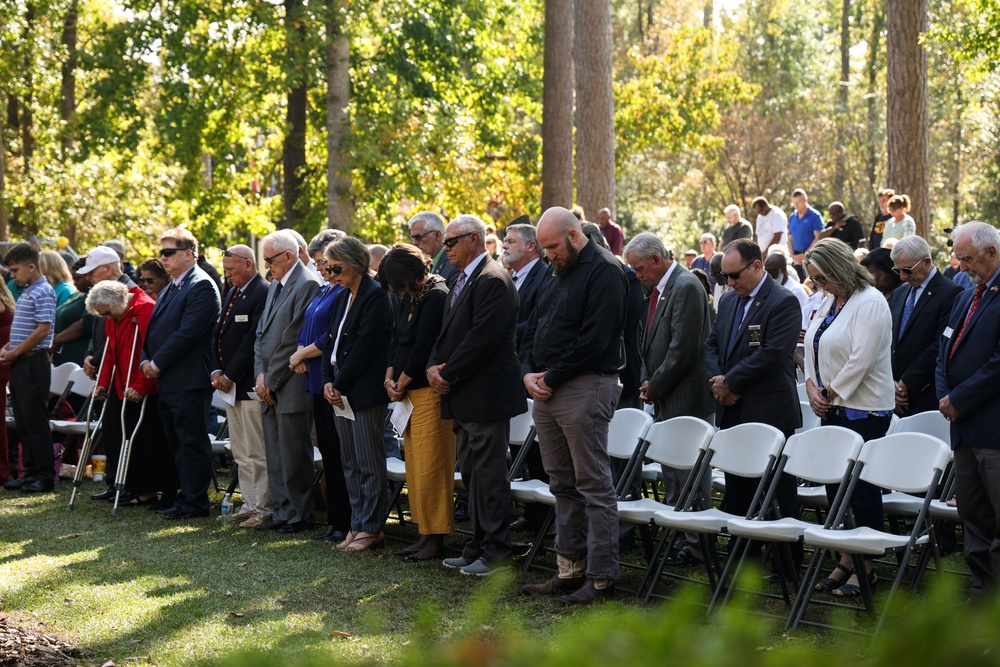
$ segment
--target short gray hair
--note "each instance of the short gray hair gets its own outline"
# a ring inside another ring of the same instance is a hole
[[[298,231],[291,229],[287,230],[296,238],[297,247],[301,248],[304,250],[308,248],[308,244],[306,242],[304,238]]]
[[[94,285],[87,294],[85,305],[87,312],[95,316],[100,316],[96,309],[101,306],[111,309],[124,311],[130,301],[131,295],[129,290],[124,284],[114,280],[105,280]]]
[[[981,253],[991,246],[1000,251],[1000,233],[997,229],[986,223],[979,221],[972,221],[955,228],[952,234],[952,240],[958,240],[960,236],[967,234],[971,235],[970,238],[974,248]]]
[[[334,259],[342,261],[349,266],[361,277],[369,274],[371,257],[367,246],[358,239],[345,235],[344,237],[338,238],[327,246],[325,252],[327,259]]]
[[[537,239],[537,230],[532,224],[513,224],[504,229],[505,236],[513,232],[517,234],[523,244],[535,243],[536,252],[540,256],[544,256],[544,251],[540,246]]]
[[[899,239],[895,245],[891,249],[890,257],[894,261],[901,257],[905,257],[913,261],[920,261],[931,256],[931,252],[929,244],[923,237],[916,235],[908,235]]]
[[[441,216],[432,211],[425,210],[417,213],[410,218],[407,223],[410,230],[418,222],[424,222],[425,231],[439,231],[443,234],[445,230],[445,224]]]
[[[627,260],[628,254],[634,254],[641,260],[649,259],[651,256],[656,255],[667,260],[668,256],[666,247],[663,242],[656,234],[646,231],[638,234],[629,241],[622,254]]]
[[[477,233],[482,241],[485,242],[486,232],[486,224],[478,217],[471,214],[462,214],[453,219],[450,224],[456,224],[462,233]]]
[[[741,210],[739,206],[735,204],[727,205],[723,211],[724,215],[730,212],[735,212],[737,216],[741,216]]]
[[[581,221],[580,225],[584,235],[591,239],[598,245],[610,251],[610,248],[598,224],[587,221]]]
[[[346,233],[340,230],[332,229],[324,229],[314,236],[310,242],[307,249],[307,253],[311,256],[317,252],[323,252],[329,244],[338,238],[346,236]]]
[[[283,252],[288,251],[297,255],[299,245],[295,234],[291,230],[281,229],[266,235],[262,240],[262,247],[270,245],[273,250]]]
[[[114,240],[108,240],[103,243],[103,245],[112,249],[117,253],[118,253],[120,257],[124,257],[126,253],[126,249],[124,243],[118,240],[112,239]]]

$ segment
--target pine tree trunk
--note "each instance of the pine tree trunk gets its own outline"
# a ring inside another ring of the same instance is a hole
[[[887,0],[887,115],[888,185],[897,192],[909,195],[911,202],[910,214],[915,220],[917,234],[928,238],[930,219],[928,145],[929,137],[928,108],[927,57],[925,48],[920,42],[921,35],[927,31],[927,0]]]
[[[873,7],[873,17],[872,28],[868,44],[868,53],[866,65],[867,81],[867,140],[866,173],[868,178],[873,205],[872,213],[876,215],[879,211],[877,199],[875,195],[881,188],[877,180],[878,152],[876,138],[876,130],[879,110],[878,99],[880,89],[879,78],[881,71],[879,64],[879,57],[881,46],[881,34],[885,26],[885,14],[880,2],[874,2]]]
[[[61,156],[64,163],[68,161],[75,141],[73,124],[76,107],[76,98],[75,93],[76,79],[75,75],[78,62],[77,43],[78,0],[71,0],[67,9],[63,25],[62,42],[66,50],[66,60],[63,64],[61,74],[60,117],[63,125],[60,136]],[[77,216],[63,215],[63,233],[68,239],[70,247],[75,247],[77,232]]]
[[[0,115],[0,241],[4,242],[8,241],[8,218],[6,202],[6,146],[4,138],[5,126],[3,115]]]
[[[576,92],[576,112],[575,116],[576,134],[576,183],[577,201],[584,209],[590,219],[596,219],[597,212],[605,206],[615,211],[614,99],[612,81],[611,7],[610,0],[588,0],[575,3],[574,45]]]
[[[573,66],[574,0],[547,0],[545,4],[545,23],[542,140],[542,190],[541,211],[554,206],[570,207],[573,201]]]
[[[832,190],[832,199],[838,201],[844,201],[844,185],[847,178],[846,153],[848,113],[848,98],[850,79],[850,22],[851,0],[843,0],[842,4],[840,42],[840,55],[841,59],[840,78],[837,94],[837,133],[835,173]]]
[[[281,228],[294,228],[299,220],[303,217],[300,206],[304,180],[302,172],[306,164],[306,135],[308,82],[306,74],[307,66],[305,14],[303,0],[285,0],[286,70],[287,101],[286,118],[286,133],[283,144],[283,198],[285,213]]]
[[[346,157],[344,153],[344,143],[350,129],[348,109],[350,90],[350,75],[349,68],[350,52],[349,39],[342,31],[340,13],[342,2],[338,0],[327,0],[326,43],[327,93],[327,210],[329,227],[348,232],[353,224],[354,209],[351,191],[352,183],[346,168]]]

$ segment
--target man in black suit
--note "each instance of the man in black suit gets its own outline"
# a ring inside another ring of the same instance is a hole
[[[914,414],[938,409],[938,400],[935,385],[935,374],[939,341],[955,301],[962,288],[946,278],[933,266],[929,244],[921,236],[911,235],[899,240],[890,253],[894,269],[904,281],[893,293],[890,300],[890,308],[892,315],[892,368],[895,385],[896,412],[901,415]]]
[[[722,296],[716,320],[706,344],[706,366],[713,395],[716,401],[716,425],[723,429],[749,422],[766,423],[782,431],[787,439],[802,423],[797,390],[793,355],[801,327],[801,312],[798,301],[792,293],[778,285],[764,270],[760,248],[749,239],[739,239],[728,245],[723,257],[720,276],[733,289]],[[740,477],[726,473],[725,510],[743,516],[748,510],[759,479]],[[798,517],[798,506],[795,479],[785,474],[780,483],[777,500],[783,517]],[[793,557],[801,561],[801,544],[793,552]]]
[[[453,419],[459,469],[468,494],[473,533],[459,557],[445,559],[442,564],[468,575],[487,576],[506,566],[511,554],[510,523],[510,491],[506,459],[510,419],[526,411],[526,402],[520,379],[515,343],[518,299],[517,292],[507,272],[487,254],[485,244],[485,224],[473,215],[460,215],[447,226],[444,239],[449,259],[460,271],[446,306],[441,332],[429,358],[427,376],[430,384],[441,396],[442,418]]]
[[[526,328],[528,319],[535,305],[537,290],[547,275],[548,266],[538,245],[535,227],[530,224],[514,224],[506,227],[503,248],[503,261],[511,270],[511,278],[517,290],[519,301],[517,317],[517,336],[516,341],[519,349]]]
[[[445,226],[442,217],[432,211],[422,211],[409,218],[408,224],[411,242],[419,248],[432,259],[431,273],[443,276],[449,288],[453,287],[458,277],[460,271],[459,267],[454,266],[447,253],[443,242],[445,234]]]
[[[236,462],[243,505],[231,519],[247,529],[268,522],[273,511],[273,503],[268,485],[262,416],[259,402],[249,397],[255,386],[253,349],[257,326],[265,306],[269,283],[257,272],[255,254],[247,245],[234,245],[225,251],[223,261],[225,276],[231,287],[223,300],[221,320],[215,336],[215,369],[212,374],[212,386],[222,394],[232,393],[226,408],[233,457]]]
[[[156,380],[160,397],[159,406],[163,428],[174,455],[181,486],[173,508],[161,509],[166,519],[184,519],[209,516],[209,504],[207,492],[212,479],[211,447],[205,427],[208,417],[214,336],[220,313],[220,298],[213,280],[197,266],[197,241],[187,229],[177,228],[165,232],[160,238],[162,263],[172,282],[159,296],[148,326],[140,368],[147,377]]]

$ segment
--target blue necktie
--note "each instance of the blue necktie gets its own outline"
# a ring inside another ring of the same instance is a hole
[[[750,299],[749,295],[748,297],[740,298],[735,311],[734,316],[733,324],[729,338],[726,356],[728,358],[732,352],[737,338],[737,335],[744,317],[745,308],[747,303]]]
[[[461,271],[452,291],[449,308],[454,307],[463,288],[466,281],[467,277],[464,271]]]
[[[905,304],[899,330],[899,335],[901,336],[905,330],[916,301],[918,288],[911,287],[911,289]]]

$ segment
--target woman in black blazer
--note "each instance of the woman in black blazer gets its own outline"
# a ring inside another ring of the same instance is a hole
[[[357,239],[345,237],[334,241],[326,248],[327,270],[331,280],[343,288],[335,298],[323,365],[324,396],[339,412],[335,417],[335,426],[341,442],[341,452],[352,512],[351,529],[345,540],[336,545],[335,549],[353,552],[384,546],[383,526],[386,513],[385,491],[387,480],[383,438],[388,400],[383,384],[391,336],[391,308],[389,299],[378,283],[369,277],[370,256],[367,247]]]

